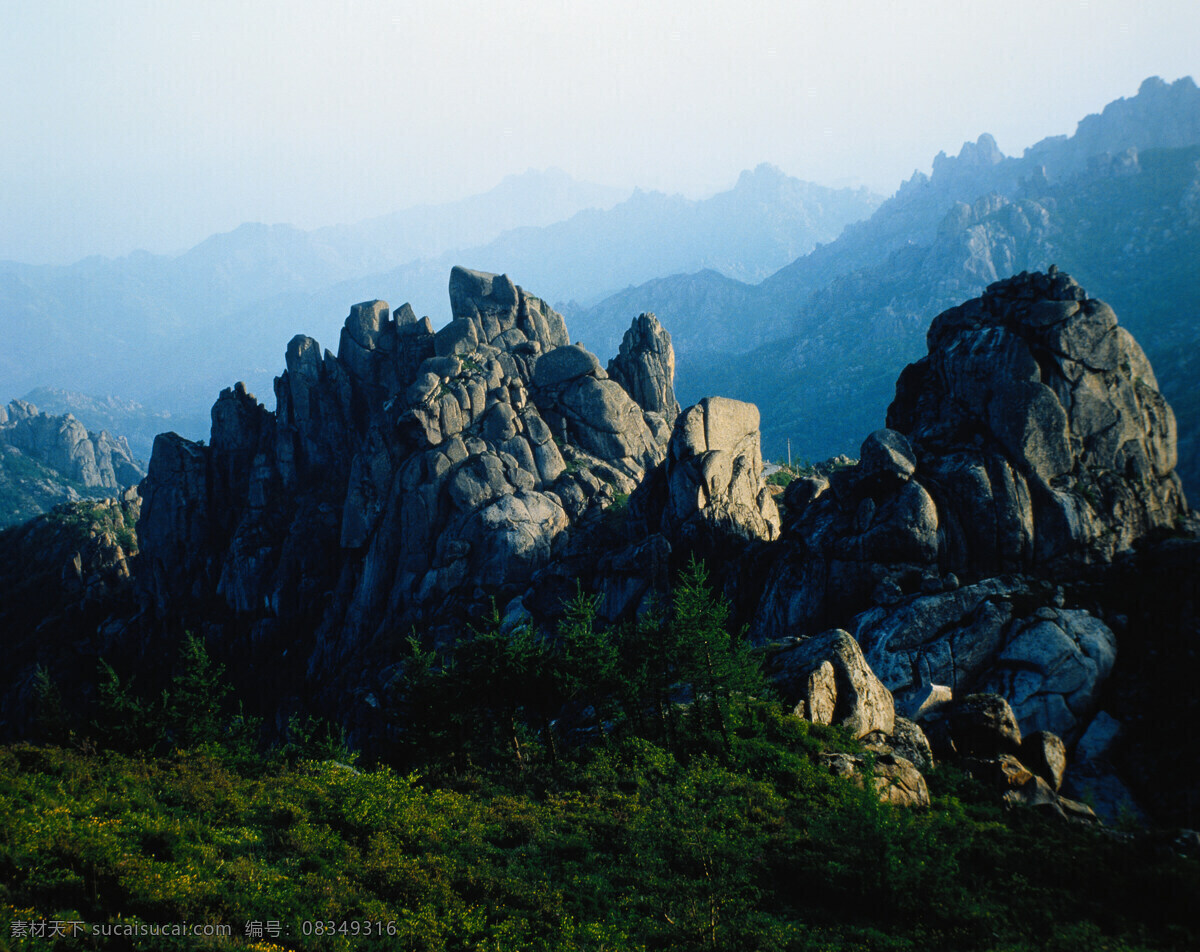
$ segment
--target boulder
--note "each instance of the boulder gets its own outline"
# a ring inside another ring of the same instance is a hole
[[[952,692],[977,691],[1005,696],[1014,711],[1023,732],[1048,730],[1073,742],[1093,712],[1099,692],[1112,672],[1117,640],[1105,624],[1085,611],[1032,605],[1051,598],[1043,586],[1011,577],[987,580],[936,594],[915,596],[870,609],[857,617],[854,631],[873,670],[895,695],[898,711],[917,718],[934,684],[948,685]]]
[[[1021,731],[1011,707],[1002,696],[994,694],[974,694],[966,697],[951,706],[945,717],[956,748],[961,754],[987,758],[1014,755],[1021,749]]]
[[[541,355],[535,363],[533,381],[536,387],[548,389],[559,388],[563,385],[580,377],[596,374],[599,369],[599,362],[595,355],[578,344],[572,344],[558,347]]]
[[[1021,762],[1048,783],[1054,791],[1058,791],[1062,785],[1067,766],[1067,757],[1065,745],[1057,735],[1047,731],[1036,731],[1023,737],[1019,752]]]
[[[923,776],[914,764],[902,757],[892,753],[885,753],[874,756],[869,768],[865,756],[842,753],[826,753],[819,756],[821,761],[833,775],[849,779],[861,788],[869,770],[876,794],[881,802],[907,807],[928,807],[930,802],[927,784]]]
[[[934,768],[934,758],[930,742],[920,725],[897,714],[894,720],[892,735],[886,741],[887,746],[898,755],[913,763],[921,772]]]
[[[666,492],[660,527],[668,538],[705,552],[729,543],[776,539],[780,530],[778,510],[764,483],[758,430],[759,416],[756,406],[724,398],[709,397],[678,415],[659,479]]]
[[[1123,731],[1120,722],[1102,710],[1095,717],[1087,727],[1075,748],[1075,761],[1081,764],[1089,762],[1109,759],[1116,743]]]
[[[1070,740],[1077,739],[1094,710],[1100,689],[1112,671],[1116,656],[1116,638],[1108,627],[1085,611],[1045,608],[1037,610],[1033,617],[1020,620],[1007,627],[1004,648],[997,654],[987,674],[980,682],[980,689],[1002,694],[1008,699],[1023,729],[1027,731],[1051,731]]]
[[[781,647],[768,657],[767,671],[788,705],[813,722],[843,726],[857,739],[875,732],[892,735],[895,717],[891,694],[875,676],[867,664],[857,643],[847,631],[834,629]]]

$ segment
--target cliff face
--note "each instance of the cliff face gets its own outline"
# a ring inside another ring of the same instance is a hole
[[[123,437],[113,438],[105,431],[91,432],[70,414],[55,416],[39,411],[37,407],[25,401],[15,400],[0,409],[0,527],[21,522],[62,502],[76,500],[84,496],[118,495],[122,490],[138,483],[144,474]]]
[[[1081,577],[1181,525],[1188,511],[1175,469],[1176,423],[1142,351],[1105,303],[1091,299],[1071,277],[1053,270],[1048,274],[1023,274],[992,285],[983,296],[942,313],[929,327],[927,355],[903,371],[888,416],[888,427],[866,437],[858,464],[830,475],[797,481],[788,489],[784,538],[757,604],[756,633],[763,641],[810,633],[835,624],[854,631],[873,670],[895,695],[899,711],[913,714],[938,685],[958,694],[983,689],[1000,692],[1011,702],[1023,731],[1048,730],[1074,741],[1087,725],[1116,659],[1114,631],[1087,610],[1066,607],[1057,584]]]
[[[620,494],[629,494],[663,455],[677,409],[670,387],[673,361],[669,338],[652,317],[642,317],[610,376],[588,350],[570,342],[561,316],[506,278],[455,268],[449,285],[454,321],[436,333],[406,306],[392,313],[383,301],[356,305],[345,323],[336,357],[308,337],[294,337],[287,349],[287,371],[276,380],[277,411],[271,414],[240,386],[223,392],[213,409],[212,439],[207,447],[170,434],[158,437],[143,491],[143,588],[160,619],[212,618],[215,605],[229,632],[244,632],[259,662],[277,652],[301,656],[311,678],[395,659],[398,644],[414,630],[433,638],[452,638],[494,605],[537,596],[530,583]]]

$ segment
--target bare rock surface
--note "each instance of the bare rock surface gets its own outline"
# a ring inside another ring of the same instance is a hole
[[[854,638],[846,631],[835,629],[782,646],[768,658],[767,669],[780,692],[797,713],[815,722],[843,726],[857,739],[876,732],[891,736],[894,727],[895,713],[891,694],[871,670]]]
[[[756,540],[769,541],[779,538],[780,521],[777,507],[764,482],[760,444],[758,408],[751,404],[720,397],[707,397],[678,415],[663,464],[642,489],[642,504],[652,528],[663,532],[673,543],[708,554]]]
[[[628,382],[654,409],[644,407],[581,345],[570,343],[561,315],[505,277],[455,268],[449,281],[453,321],[437,332],[405,306],[393,313],[384,301],[363,302],[350,309],[336,356],[301,334],[286,347],[286,370],[275,382],[277,410],[267,411],[240,385],[222,393],[213,410],[212,440],[207,446],[173,436],[159,437],[145,482],[143,590],[161,618],[199,616],[223,603],[230,633],[243,630],[263,657],[284,648],[301,656],[311,679],[336,670],[339,685],[397,659],[394,641],[415,628],[431,637],[453,638],[492,604],[537,597],[532,584],[621,493],[629,493],[666,454],[662,418],[674,363],[668,338],[654,322],[640,319],[623,356]]]
[[[60,502],[77,500],[85,496],[117,496],[125,489],[138,483],[144,475],[143,464],[135,460],[127,440],[120,436],[114,437],[104,430],[91,432],[70,413],[55,415],[45,413],[27,401],[13,400],[6,407],[0,406],[0,527],[21,521]]]
[[[1024,273],[991,285],[982,296],[938,315],[928,331],[928,354],[902,372],[885,427],[864,439],[857,463],[832,467],[789,486],[780,550],[766,562],[751,631],[759,641],[770,642],[841,627],[853,632],[871,669],[893,694],[900,715],[921,717],[938,690],[960,699],[979,692],[1003,697],[1019,735],[1048,732],[1068,750],[1086,734],[1117,658],[1117,637],[1103,618],[1065,600],[1058,581],[1096,570],[1181,527],[1189,514],[1176,474],[1177,438],[1174,419],[1143,352],[1105,303],[1092,299],[1072,278],[1052,268],[1045,274]],[[1037,766],[1054,787],[1062,782],[1061,756],[1044,745]]]

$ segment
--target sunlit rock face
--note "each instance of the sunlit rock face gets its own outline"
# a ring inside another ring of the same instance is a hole
[[[309,337],[296,336],[286,348],[286,370],[275,382],[277,409],[271,414],[240,386],[223,392],[213,409],[213,435],[208,447],[172,436],[159,438],[145,483],[144,552],[153,570],[142,579],[147,598],[161,617],[212,616],[214,604],[246,638],[256,658],[284,651],[306,653],[309,674],[386,660],[414,629],[452,638],[489,609],[525,595],[536,574],[569,547],[577,523],[633,490],[664,455],[673,415],[671,340],[653,319],[640,319],[619,358],[621,383],[611,378],[593,354],[569,340],[562,316],[503,276],[455,268],[449,281],[453,321],[437,332],[406,305],[393,313],[382,300],[358,304],[347,318],[336,357]]]
[[[1053,269],[1048,274],[1023,274],[992,285],[983,296],[938,315],[928,333],[929,353],[902,373],[885,427],[866,437],[857,464],[789,486],[781,552],[772,559],[753,627],[760,641],[801,636],[838,624],[853,632],[873,670],[894,694],[898,711],[911,715],[932,686],[997,692],[1007,698],[1025,731],[1049,730],[1071,741],[1084,730],[1115,661],[1117,640],[1103,622],[1081,610],[1065,609],[1050,580],[1108,563],[1143,540],[1177,527],[1188,510],[1176,473],[1176,423],[1141,349],[1103,302],[1092,300],[1072,278]]]
[[[944,560],[950,570],[998,571],[1056,564],[1107,561],[1153,531],[1174,527],[1187,507],[1175,471],[1177,456],[1175,417],[1161,395],[1146,356],[1105,303],[1091,299],[1067,274],[1023,274],[991,286],[984,296],[941,314],[928,331],[929,355],[902,372],[887,425],[909,437],[921,461],[921,477],[935,489],[944,533]]]

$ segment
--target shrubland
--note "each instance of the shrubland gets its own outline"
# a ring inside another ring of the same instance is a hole
[[[821,752],[858,749],[847,734],[796,718],[772,698],[757,657],[728,625],[728,609],[711,591],[702,564],[690,565],[669,600],[623,628],[601,627],[589,595],[577,593],[552,634],[487,618],[455,644],[435,649],[412,637],[404,670],[386,703],[391,719],[385,751],[369,764],[358,759],[335,726],[298,718],[275,736],[241,710],[201,638],[182,636],[168,687],[151,696],[103,665],[88,723],[66,718],[49,678],[42,678],[39,709],[45,742],[0,748],[0,904],[11,921],[73,920],[94,923],[225,923],[232,927],[229,939],[155,937],[145,948],[604,950],[1192,949],[1200,943],[1191,903],[1200,892],[1200,866],[1150,838],[1054,821],[1027,809],[1004,809],[985,791],[948,766],[930,772],[931,808],[895,808],[821,766]],[[79,948],[81,939],[17,938],[5,930],[0,949]],[[90,948],[129,948],[129,938],[92,936]]]

